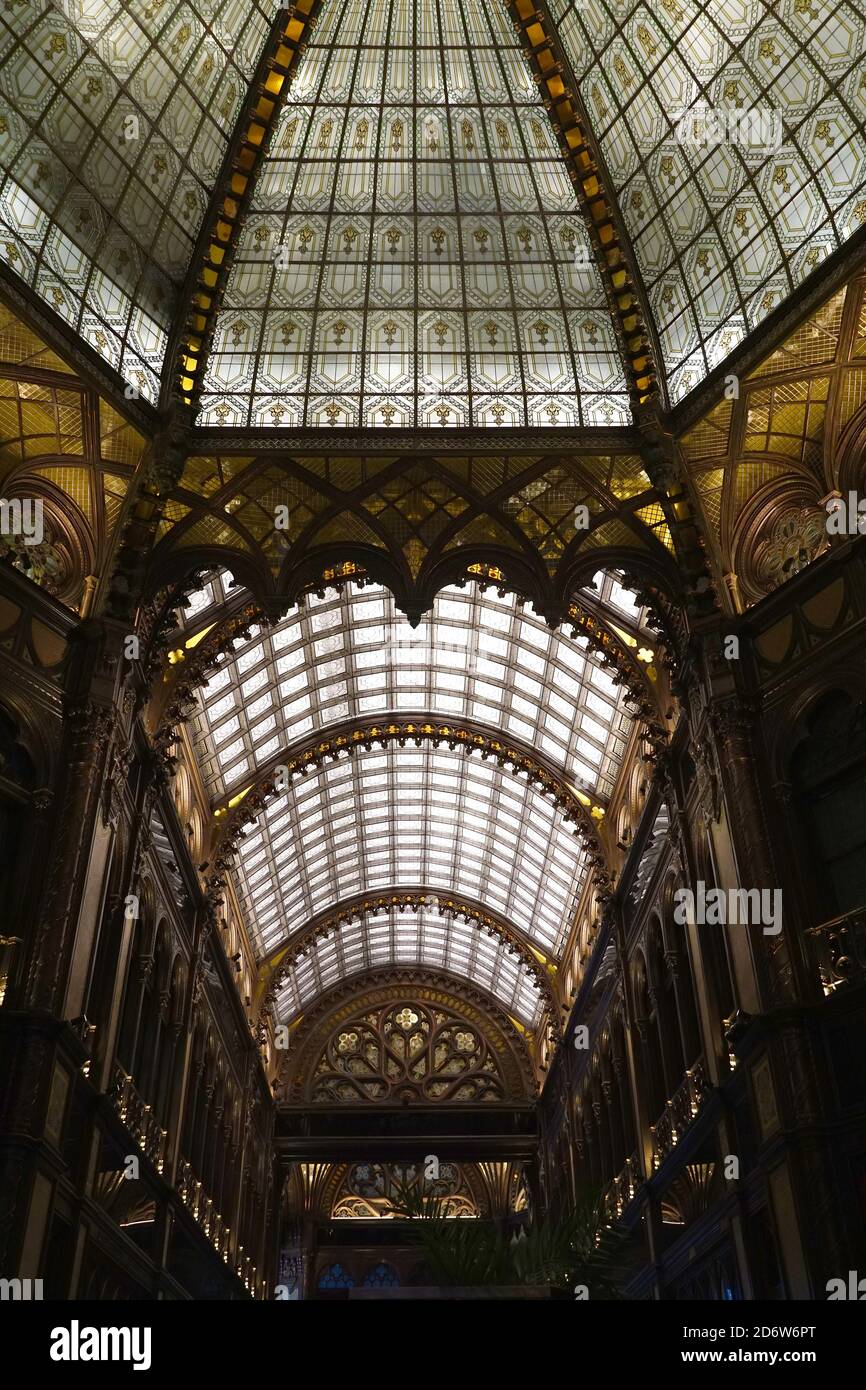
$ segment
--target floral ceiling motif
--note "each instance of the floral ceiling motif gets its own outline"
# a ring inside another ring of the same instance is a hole
[[[195,247],[216,235],[213,268],[225,258],[217,214],[236,222],[219,186],[224,160],[245,131],[253,161],[241,191],[246,213],[218,316],[211,298],[185,369],[202,375],[201,419],[214,427],[424,428],[608,427],[629,423],[630,406],[611,294],[589,242],[571,168],[541,98],[526,44],[504,1],[302,0],[288,22],[259,3],[168,0],[142,9],[130,0],[21,0],[0,18],[0,258],[10,278],[31,293],[145,401],[159,402],[162,377],[193,303],[187,277]],[[864,19],[857,7],[720,0],[667,1],[651,15],[638,0],[550,0],[548,25],[605,171],[605,195],[638,275],[658,368],[671,403],[681,401],[866,222]],[[755,142],[742,122],[756,112],[769,119],[771,135]],[[704,134],[688,139],[687,112]]]

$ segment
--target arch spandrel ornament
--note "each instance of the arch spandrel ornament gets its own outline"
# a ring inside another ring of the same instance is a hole
[[[172,498],[173,514],[161,527],[149,578],[150,593],[201,566],[225,564],[263,600],[298,594],[325,568],[350,562],[392,587],[404,612],[424,612],[437,590],[472,563],[498,567],[544,611],[551,609],[577,572],[626,566],[642,571],[673,595],[681,583],[659,492],[641,466],[638,437],[630,434],[617,443],[597,439],[591,452],[572,440],[565,456],[559,439],[547,453],[529,444],[516,452],[500,449],[492,461],[484,448],[454,459],[442,446],[434,456],[422,457],[417,433],[406,439],[406,451],[382,455],[371,440],[343,447],[339,470],[320,431],[306,455],[283,450],[278,469],[260,449],[212,493],[202,496],[198,456]],[[419,491],[432,494],[420,520],[416,515]],[[376,475],[363,472],[372,455],[381,461]],[[394,488],[406,492],[395,506]],[[606,441],[607,453],[594,452]]]
[[[480,992],[433,972],[410,969],[387,972],[387,979],[364,988],[364,981],[347,982],[324,999],[300,1024],[292,1040],[277,1088],[278,1101],[300,1104],[331,1105],[482,1104],[524,1101],[534,1098],[536,1087],[529,1055],[517,1025]]]
[[[427,1176],[424,1164],[359,1162],[348,1166],[337,1188],[330,1215],[332,1219],[393,1219],[399,1212],[402,1197],[406,1190],[419,1192],[436,1201],[440,1218],[475,1218],[485,1213],[482,1194],[475,1190],[480,1187],[477,1174],[471,1167],[447,1161],[438,1166],[438,1176]]]

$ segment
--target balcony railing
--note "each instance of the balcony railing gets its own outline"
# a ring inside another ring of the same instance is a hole
[[[866,979],[866,908],[861,908],[809,929],[806,934],[810,958],[819,975],[825,996],[829,996],[845,986],[863,983]]]
[[[656,1124],[651,1126],[653,1162],[653,1170],[656,1170],[677,1145],[697,1115],[709,1089],[706,1081],[702,1062],[698,1061],[686,1074],[684,1080],[671,1099],[666,1102],[665,1110]]]
[[[144,1102],[134,1086],[132,1077],[119,1067],[115,1067],[114,1082],[111,1098],[119,1117],[136,1142],[161,1174],[165,1164],[167,1131],[160,1127],[150,1105]]]
[[[205,1191],[202,1184],[187,1161],[181,1157],[178,1165],[177,1186],[181,1199],[225,1263],[231,1264],[231,1233],[230,1228]],[[243,1246],[239,1246],[233,1269],[252,1296],[262,1296],[263,1289],[252,1260],[243,1254]]]
[[[619,1219],[635,1195],[641,1179],[639,1170],[637,1153],[633,1153],[627,1160],[622,1170],[612,1181],[604,1194],[603,1205],[609,1220],[613,1222]]]
[[[12,970],[16,949],[21,943],[21,937],[0,934],[0,1005],[3,1004]]]
[[[160,1127],[149,1104],[144,1103],[134,1085],[132,1077],[116,1065],[111,1100],[123,1124],[160,1173],[165,1169],[167,1131]],[[230,1226],[218,1211],[188,1162],[181,1157],[178,1166],[176,1185],[181,1200],[193,1216],[222,1260],[229,1266],[232,1261],[232,1243]],[[233,1268],[253,1297],[264,1297],[264,1282],[251,1258],[243,1254],[243,1246],[239,1246]]]

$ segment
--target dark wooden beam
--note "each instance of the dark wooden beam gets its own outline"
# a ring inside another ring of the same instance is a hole
[[[452,1106],[439,1107],[434,1105],[316,1107],[281,1104],[276,1108],[275,1152],[283,1163],[295,1161],[341,1162],[363,1159],[393,1161],[423,1158],[432,1154],[443,1160],[468,1161],[529,1161],[536,1156],[539,1140],[536,1108],[532,1103]]]

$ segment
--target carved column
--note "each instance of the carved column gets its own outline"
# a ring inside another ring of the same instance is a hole
[[[676,949],[666,952],[666,964],[674,980],[681,1027],[685,1017],[683,991],[689,988],[689,974],[693,990],[700,1044],[710,1079],[714,1085],[727,1070],[722,1028],[723,1011],[719,1004],[715,962],[719,955],[694,924],[686,922],[680,928],[680,940],[692,963],[682,959]],[[665,773],[662,780],[663,793],[671,816],[671,830],[683,886],[695,890],[698,874],[691,825],[673,778]],[[722,938],[718,944],[723,960],[727,950]],[[706,788],[708,801],[713,798],[708,784]],[[687,1037],[687,1029],[683,1026],[683,1037]]]
[[[134,794],[127,808],[130,831],[127,839],[125,859],[118,876],[117,901],[108,908],[122,919],[109,1014],[101,1038],[97,1037],[98,1073],[93,1077],[100,1089],[105,1089],[112,1073],[125,998],[130,988],[136,988],[135,974],[137,967],[133,954],[136,935],[142,927],[140,916],[127,912],[126,897],[137,894],[142,861],[151,843],[150,830],[151,813],[157,796],[167,780],[165,764],[159,757],[152,755],[144,760],[143,772],[133,790]],[[117,738],[111,752],[103,797],[103,816],[107,823],[113,824],[120,816],[132,761],[132,748],[121,738]],[[101,928],[102,932],[110,930],[113,924],[106,912]]]
[[[62,762],[66,769],[63,788],[56,805],[45,884],[31,941],[22,1006],[62,1014],[94,824],[98,814],[107,747],[116,721],[113,708],[84,698],[68,709]]]
[[[200,1107],[200,1099],[197,1086],[189,1102],[194,1029],[193,1022],[203,988],[204,954],[205,943],[214,923],[213,909],[208,903],[198,907],[193,937],[193,945],[183,1013],[182,1044],[177,1065],[177,1083],[169,1131],[169,1145],[166,1163],[166,1176],[169,1183],[174,1183],[179,1159],[183,1120],[187,1105],[191,1103],[195,1106],[196,1124],[191,1130],[190,1145],[191,1152],[183,1156],[195,1167],[198,1161],[196,1177],[203,1178],[201,1167],[204,1155],[198,1160],[195,1153]]]
[[[728,822],[741,885],[746,888],[781,889],[782,881],[774,856],[766,811],[766,797],[762,794],[758,710],[754,702],[738,697],[733,697],[714,707],[710,716],[717,744],[717,756],[721,786],[728,812]],[[797,924],[786,920],[783,901],[782,930],[776,935],[764,934],[762,926],[738,928],[750,932],[759,981],[767,1003],[779,1006],[793,1001],[797,992],[790,938]]]
[[[631,973],[628,967],[625,928],[620,907],[612,906],[618,966],[623,998],[623,1033],[626,1054],[627,1082],[630,1090],[635,1133],[634,1137],[640,1174],[644,1178],[651,1174],[651,1139],[649,1127],[654,1118],[647,1113],[645,1075],[646,1020],[637,1017],[632,985]]]
[[[239,1245],[245,1244],[242,1231],[243,1209],[243,1176],[250,1148],[250,1122],[252,1122],[252,1101],[250,1101],[250,1090],[256,1083],[255,1057],[251,1054],[247,1057],[245,1086],[243,1086],[242,1109],[240,1109],[240,1143],[232,1155],[235,1176],[234,1195],[231,1211],[225,1212],[232,1234],[231,1252],[235,1262],[238,1261]]]

